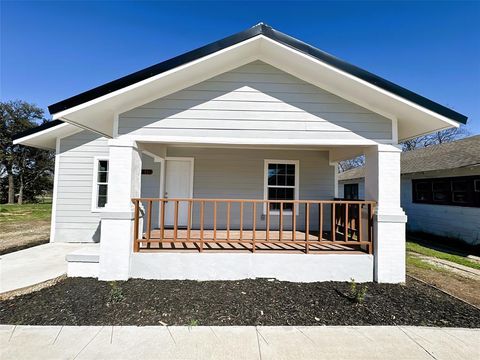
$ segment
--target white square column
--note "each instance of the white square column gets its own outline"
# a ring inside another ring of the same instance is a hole
[[[381,283],[399,283],[405,281],[405,270],[406,266],[405,251],[405,226],[407,218],[400,205],[400,160],[401,150],[391,145],[379,145],[368,147],[365,152],[366,171],[365,176],[365,200],[373,200],[377,202],[374,218],[374,280]]]
[[[133,248],[133,230],[134,208],[131,198],[140,197],[141,177],[141,156],[136,141],[113,139],[109,141],[109,163],[108,196],[107,204],[101,214],[101,229],[99,275],[99,280],[128,280],[130,271],[130,259]]]

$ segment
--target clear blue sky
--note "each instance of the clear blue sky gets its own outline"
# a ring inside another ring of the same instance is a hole
[[[35,103],[45,109],[48,105],[119,77],[245,29],[262,21],[284,32],[462,113],[469,117],[469,131],[474,134],[480,133],[480,2],[317,2],[139,2],[43,2],[15,2],[1,1],[1,100],[20,99]]]

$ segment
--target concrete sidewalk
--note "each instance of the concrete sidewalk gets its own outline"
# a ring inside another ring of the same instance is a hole
[[[65,259],[66,254],[81,248],[92,246],[96,246],[96,244],[75,243],[50,243],[37,246],[0,256],[0,294],[20,289],[44,282],[66,274],[67,270],[67,263]]]
[[[421,327],[248,327],[135,327],[131,326],[117,327],[25,326],[1,325],[0,330],[0,356],[1,360],[18,359],[228,359],[369,359],[438,359],[480,359],[480,329],[425,328]]]

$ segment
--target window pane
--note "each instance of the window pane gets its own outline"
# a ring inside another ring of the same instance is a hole
[[[281,186],[286,185],[286,176],[282,174],[281,175],[277,175],[277,185]]]
[[[468,188],[467,181],[452,181],[452,190],[455,191],[467,191]]]
[[[107,185],[98,185],[98,195],[101,196],[106,196],[107,194]]]
[[[416,184],[416,190],[419,191],[431,191],[432,189],[432,184],[429,182],[420,182]]]
[[[449,182],[445,181],[441,181],[443,182],[434,182],[433,185],[433,191],[448,191],[450,190],[450,186]]]
[[[286,174],[286,164],[277,164],[278,174],[282,174],[282,175]]]
[[[107,201],[107,196],[99,196],[98,198],[97,207],[102,208],[100,207],[105,207],[105,205]]]
[[[444,202],[449,201],[450,196],[450,192],[434,192],[433,194],[433,198],[435,201]]]
[[[468,193],[464,192],[454,192],[453,195],[453,199],[452,197],[453,202],[460,203],[469,203]]]
[[[270,168],[268,171],[268,185],[277,185],[276,180],[276,173],[275,169],[271,170]]]
[[[100,160],[99,163],[98,171],[108,171],[108,161],[104,160]]]
[[[268,199],[271,200],[276,200],[277,198],[277,188],[269,188],[268,191]]]
[[[108,178],[108,173],[106,172],[99,172],[98,175],[98,180],[96,180],[100,183],[106,183]]]
[[[288,164],[287,167],[287,174],[291,175],[295,175],[295,165],[293,164]]]
[[[293,175],[288,175],[286,179],[287,179],[286,181],[286,185],[291,186],[295,186],[295,176]]]
[[[292,188],[288,188],[286,189],[285,190],[285,199],[290,200],[294,200],[294,189]]]

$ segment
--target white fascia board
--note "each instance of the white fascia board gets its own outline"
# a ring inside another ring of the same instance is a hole
[[[442,128],[460,126],[457,122],[385,90],[290,47],[277,42],[261,35],[250,39],[144,80],[87,102],[52,115],[54,119],[64,118],[74,124],[99,131],[105,135],[113,136],[113,122],[114,116],[168,95],[255,60],[261,60],[290,74],[392,120],[398,118],[398,136],[400,140],[408,137]]]
[[[123,88],[63,111],[53,114],[53,119],[59,119],[74,114],[91,107],[104,105],[109,109],[114,109],[116,114],[122,113],[131,109],[190,86],[202,81],[250,62],[256,60],[255,54],[258,54],[258,49],[260,40],[258,36],[245,41],[175,68]],[[166,89],[167,85],[171,86],[170,90]]]
[[[13,141],[13,145],[20,144],[27,146],[30,146],[47,150],[52,150],[56,149],[56,142],[57,138],[60,138],[74,134],[78,132],[82,131],[82,129],[68,123],[64,123],[23,137]]]
[[[410,112],[419,119],[421,113],[425,117],[430,117],[437,120],[437,128],[442,123],[444,127],[458,127],[459,123],[390,92],[361,79],[290,47],[279,43],[264,36],[260,36],[263,40],[260,59],[301,79],[357,104],[392,120],[396,118],[402,122],[402,114]],[[435,126],[431,131],[435,131]]]

